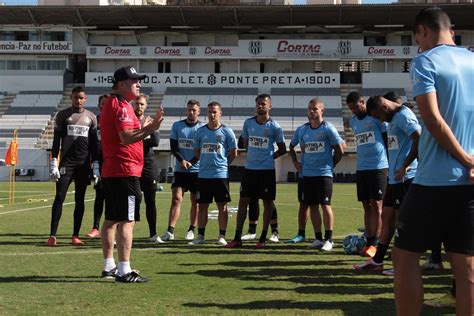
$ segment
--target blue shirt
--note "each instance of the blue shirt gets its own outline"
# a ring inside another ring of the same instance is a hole
[[[291,145],[294,147],[295,147],[299,144],[299,140],[301,131],[305,126],[306,125],[310,124],[309,123],[305,123],[305,124],[298,126],[295,131],[292,137],[290,144]],[[304,151],[301,151],[301,160],[305,159],[304,158]],[[301,178],[303,177],[302,172],[299,172],[298,174],[299,178]]]
[[[441,45],[421,53],[414,58],[411,65],[411,75],[414,97],[429,93],[436,92],[440,114],[444,119],[462,148],[469,154],[474,154],[474,54],[465,48],[446,45]],[[419,144],[419,161],[418,170],[413,183],[430,186],[464,185],[468,183],[468,170],[439,145],[427,129],[423,129]]]
[[[214,130],[209,128],[207,124],[197,129],[194,141],[194,148],[200,150],[199,178],[206,178],[210,179],[219,178],[228,178],[228,162],[227,158],[229,150],[237,148],[237,145],[234,133],[230,128],[223,125]]]
[[[331,123],[324,121],[318,128],[312,128],[310,123],[305,124],[300,133],[300,145],[304,150],[304,156],[302,160],[303,169],[302,173],[303,177],[326,176],[333,177],[333,146],[344,143],[336,129]]]
[[[204,125],[204,122],[199,121],[194,124],[189,124],[184,120],[173,123],[170,134],[170,139],[176,140],[178,141],[179,151],[183,158],[188,161],[192,160],[194,156],[194,139],[197,129]],[[199,161],[190,168],[186,169],[182,168],[179,161],[176,159],[175,171],[180,172],[199,172]]]
[[[384,124],[370,116],[366,115],[363,119],[359,119],[357,116],[353,116],[350,120],[350,125],[355,136],[357,159],[357,170],[375,170],[388,168],[388,162],[382,135],[383,132],[386,132],[386,124]]]
[[[396,112],[388,126],[388,142],[389,164],[389,184],[395,184],[401,182],[395,180],[395,174],[397,170],[401,168],[412,147],[413,142],[410,136],[417,131],[421,131],[421,128],[415,115],[410,109],[402,105],[401,108]],[[418,163],[416,159],[410,164],[410,170],[405,175],[404,180],[413,178],[416,172]]]
[[[246,168],[254,170],[268,170],[275,169],[275,165],[273,156],[274,152],[274,145],[277,143],[281,143],[285,141],[284,138],[283,131],[279,124],[271,118],[262,124],[258,122],[256,117],[248,118],[244,123],[242,133],[242,137],[248,140]]]

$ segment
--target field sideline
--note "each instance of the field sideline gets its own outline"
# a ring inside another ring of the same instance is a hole
[[[341,244],[343,237],[355,231],[363,222],[362,209],[355,196],[355,184],[335,184],[333,202],[335,218],[335,247],[332,253],[326,254],[307,248],[315,235],[309,222],[305,232],[310,241],[294,245],[269,243],[266,250],[255,250],[255,242],[247,242],[241,250],[224,249],[216,244],[218,232],[216,220],[209,220],[206,234],[207,244],[201,247],[188,246],[183,239],[188,224],[189,203],[186,197],[181,218],[175,231],[176,241],[157,245],[147,242],[148,232],[143,204],[142,221],[136,226],[134,248],[132,254],[132,267],[140,270],[151,281],[146,284],[119,284],[101,279],[102,260],[100,240],[83,239],[87,244],[81,248],[69,245],[72,226],[73,194],[68,194],[58,232],[59,247],[52,248],[44,247],[49,231],[51,205],[54,198],[54,183],[16,183],[16,204],[8,205],[8,183],[0,182],[0,314],[144,314],[148,315],[219,314],[234,314],[311,315],[395,315],[392,278],[379,275],[355,273],[351,264],[362,262],[364,257],[344,255]],[[293,237],[297,231],[296,184],[278,184],[276,201],[282,241]],[[442,274],[424,275],[425,298],[433,298],[448,291],[451,283],[450,268]],[[161,235],[166,229],[170,199],[170,184],[163,184],[165,192],[157,192],[158,231]],[[94,192],[90,186],[86,195],[86,210],[81,231],[82,237],[90,230],[92,223]],[[425,309],[422,315],[442,315],[455,314],[453,309]],[[231,241],[235,228],[235,214],[231,213],[226,238]],[[239,184],[233,183],[231,189],[233,201],[228,206],[237,206]],[[210,210],[217,208],[212,204]]]

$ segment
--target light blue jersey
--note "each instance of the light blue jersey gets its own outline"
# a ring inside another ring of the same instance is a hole
[[[355,136],[357,156],[357,171],[366,170],[371,170],[384,169],[388,168],[388,162],[383,139],[382,133],[386,131],[386,125],[375,119],[367,115],[363,119],[359,119],[357,116],[353,116],[350,120],[350,125]]]
[[[266,122],[262,124],[258,122],[256,117],[248,118],[244,123],[242,133],[242,137],[248,140],[246,169],[255,170],[268,170],[275,169],[275,165],[273,157],[275,148],[275,144],[285,142],[284,138],[283,131],[279,124],[271,118]]]
[[[318,128],[312,128],[310,124],[305,124],[300,133],[300,138],[299,139],[300,145],[304,151],[304,156],[302,160],[303,169],[302,173],[303,177],[326,176],[333,177],[333,146],[344,143],[336,129],[331,123],[324,121]]]
[[[194,141],[194,148],[200,150],[199,178],[205,178],[209,179],[220,178],[228,178],[228,162],[227,158],[229,149],[237,149],[237,143],[233,130],[223,124],[217,129],[213,130],[208,127],[208,125],[204,125],[197,130]]]
[[[402,166],[411,149],[413,142],[410,136],[416,131],[421,131],[421,128],[415,115],[410,109],[402,105],[401,108],[396,112],[388,126],[388,142],[389,164],[389,184],[395,184],[403,181],[395,181],[395,174]],[[410,170],[405,175],[404,180],[410,179],[414,177],[416,173],[418,163],[416,159],[410,164]]]
[[[294,147],[295,147],[299,144],[300,140],[300,134],[304,127],[310,123],[305,123],[305,124],[298,126],[295,131],[292,137],[290,144],[291,145]],[[301,151],[301,162],[304,158],[304,151]],[[303,176],[302,172],[299,172],[298,174],[299,178],[302,178]]]
[[[413,60],[411,66],[411,74],[413,89],[413,96],[415,97],[436,91],[439,110],[441,115],[464,150],[470,154],[474,154],[474,54],[465,48],[446,45],[440,45],[418,55]],[[427,129],[423,129],[419,144],[419,161],[418,170],[413,183],[430,186],[464,185],[468,183],[468,170],[456,160],[444,149],[440,146]]]
[[[197,129],[204,125],[204,122],[199,121],[194,124],[189,124],[184,120],[173,123],[170,134],[170,139],[176,140],[178,141],[179,151],[183,158],[188,161],[192,160],[194,156],[194,139]],[[181,167],[180,162],[176,159],[175,171],[180,172],[199,172],[199,161],[187,170]]]

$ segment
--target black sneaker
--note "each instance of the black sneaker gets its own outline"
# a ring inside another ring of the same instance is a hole
[[[103,269],[101,277],[104,278],[108,279],[112,279],[116,277],[117,273],[117,268],[114,268],[108,271],[104,270]]]
[[[148,282],[148,279],[141,277],[137,271],[133,271],[129,273],[122,276],[118,275],[118,273],[115,277],[115,281],[117,282],[128,283],[143,283]]]

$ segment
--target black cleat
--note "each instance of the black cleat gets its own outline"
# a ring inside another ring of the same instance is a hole
[[[103,269],[101,277],[103,278],[110,279],[114,279],[117,275],[117,268],[114,268],[108,271],[104,270]]]
[[[118,273],[115,277],[115,281],[117,282],[128,283],[143,283],[148,282],[148,279],[140,276],[138,272],[137,271],[133,271],[129,273],[122,276],[118,275]]]

